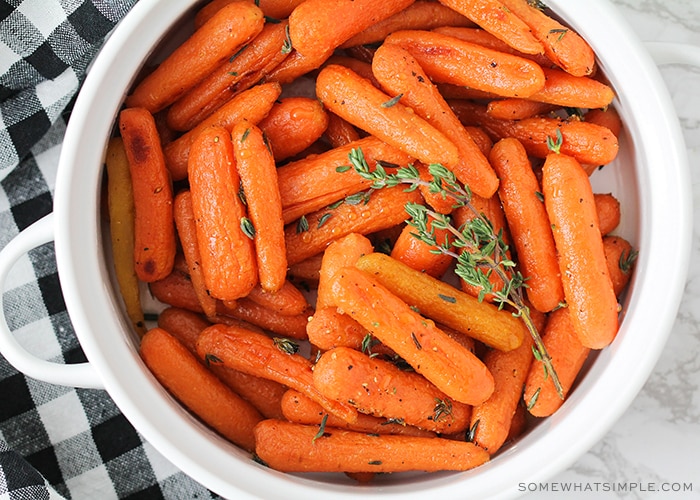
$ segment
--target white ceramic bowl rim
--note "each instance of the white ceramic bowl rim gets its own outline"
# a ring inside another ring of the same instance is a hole
[[[622,208],[639,210],[629,229],[641,254],[637,266],[645,272],[637,274],[626,302],[627,312],[615,344],[601,352],[593,366],[561,410],[487,465],[466,473],[410,476],[405,482],[358,489],[349,483],[320,482],[296,476],[278,474],[253,463],[246,454],[217,438],[168,398],[139,359],[117,298],[105,277],[109,274],[103,258],[99,212],[99,196],[104,148],[131,77],[163,34],[194,4],[191,0],[140,0],[115,31],[93,65],[74,108],[64,142],[55,194],[55,243],[59,271],[66,304],[83,349],[114,401],[137,429],[162,454],[189,475],[223,496],[277,498],[319,494],[322,484],[324,498],[340,498],[358,495],[422,499],[427,493],[442,498],[507,498],[519,495],[523,483],[544,481],[564,468],[595,444],[628,406],[655,365],[677,313],[688,264],[691,232],[689,178],[685,148],[673,107],[657,68],[617,11],[605,0],[578,2],[551,0],[547,4],[590,41],[619,96],[615,104],[626,121],[628,146],[635,146],[636,188],[644,198],[644,205]]]

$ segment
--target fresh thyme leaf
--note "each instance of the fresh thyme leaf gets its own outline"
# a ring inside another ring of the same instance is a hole
[[[302,215],[297,222],[296,229],[296,233],[299,234],[305,232],[309,230],[309,226],[307,218],[303,215]]]
[[[241,229],[245,235],[251,239],[254,239],[255,235],[255,228],[251,220],[246,217],[241,217],[240,224]]]
[[[342,199],[330,205],[328,205],[327,209],[329,210],[333,210],[337,208],[345,202]]]
[[[556,136],[557,137],[553,138],[549,135],[546,140],[548,149],[556,154],[560,154],[563,141],[563,137],[559,126],[556,130]]]
[[[326,424],[328,419],[328,414],[324,414],[324,415],[320,424],[319,429],[319,430],[312,440],[312,443],[316,441],[316,440],[324,435],[325,431]]]
[[[250,128],[246,128],[240,139],[240,140],[241,143],[245,142],[245,141],[249,135],[251,130]]]
[[[239,184],[238,196],[243,205],[247,206],[247,199],[242,184]]]
[[[230,71],[229,73],[228,71],[228,74],[235,77],[238,76],[238,72],[234,71]]]
[[[559,34],[558,38],[557,36],[557,41],[561,41],[566,34],[567,34],[569,30],[564,28],[559,28],[561,29],[552,29],[548,32],[551,34]]]
[[[214,363],[222,363],[224,362],[220,358],[213,354],[210,353],[206,353],[204,358],[205,360],[205,364],[208,366]]]
[[[442,295],[444,294],[438,294],[439,298],[447,302],[452,303],[456,303],[456,298],[452,296]]]
[[[343,173],[352,169],[353,167],[350,165],[341,165],[343,166],[339,166],[335,169],[337,173]]]
[[[393,106],[397,104],[403,96],[403,93],[402,93],[381,104],[382,109],[383,108],[388,108]]]
[[[299,351],[299,344],[294,341],[287,338],[275,337],[274,336],[273,341],[275,346],[280,350],[285,353],[290,355],[295,354]]]
[[[536,403],[542,388],[538,388],[534,393],[528,402],[527,407],[528,411],[532,409]]]
[[[453,408],[451,400],[445,399],[435,398],[436,405],[434,408],[433,421],[437,422],[444,418],[446,418],[452,414]]]
[[[467,431],[465,435],[465,441],[470,442],[474,442],[475,438],[475,435],[479,425],[480,421],[478,418],[474,423]]]
[[[620,256],[618,264],[620,269],[623,273],[629,273],[631,270],[634,263],[638,256],[638,251],[634,250],[631,250],[627,253],[623,251]]]
[[[539,191],[535,191],[535,195],[538,199],[540,202],[544,202],[544,194]]]
[[[367,333],[363,338],[361,345],[361,352],[366,353],[364,354],[372,355],[371,348],[376,345],[380,342],[371,335],[372,334]]]
[[[382,465],[382,461],[380,460],[373,460],[368,462],[368,465],[376,465],[374,466]]]
[[[293,46],[289,31],[289,27],[288,23],[286,27],[285,25],[285,39],[282,46],[281,53],[284,54],[288,54],[293,50]]]
[[[244,45],[235,53],[230,57],[229,62],[230,63],[234,61],[237,58],[243,53],[243,51],[247,49],[248,45]]]
[[[325,223],[328,219],[332,217],[332,214],[330,213],[324,213],[319,219],[318,223],[317,224],[317,228],[321,228]]]

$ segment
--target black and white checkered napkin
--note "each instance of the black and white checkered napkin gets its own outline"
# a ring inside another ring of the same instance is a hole
[[[70,388],[51,385],[25,377],[0,356],[0,500],[75,499],[208,499],[216,496],[180,472],[137,433],[104,391]],[[59,153],[72,101],[84,77],[86,69],[109,32],[137,0],[0,0],[0,249],[26,227],[52,210],[53,192]],[[76,338],[62,298],[52,243],[31,251],[18,262],[9,276],[4,293],[5,313],[12,331],[26,349],[44,359],[64,363],[85,361],[84,356]]]

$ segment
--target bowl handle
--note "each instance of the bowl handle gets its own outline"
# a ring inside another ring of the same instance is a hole
[[[0,293],[0,353],[19,371],[30,377],[54,384],[75,387],[99,389],[104,387],[100,378],[95,370],[89,363],[66,364],[55,363],[38,358],[23,348],[11,332],[7,323],[4,310],[4,293]],[[54,240],[54,214],[50,213],[23,230],[0,251],[0,292],[4,291],[7,277],[14,264],[22,255],[39,246]]]
[[[700,67],[700,48],[689,44],[665,42],[645,42],[645,45],[657,65],[672,64],[683,64]]]

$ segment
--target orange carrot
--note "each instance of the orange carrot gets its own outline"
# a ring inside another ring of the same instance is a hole
[[[300,262],[322,251],[334,240],[351,233],[368,234],[397,225],[407,218],[404,208],[407,203],[418,202],[422,199],[417,191],[405,192],[401,186],[396,186],[371,193],[367,202],[362,202],[355,204],[344,203],[331,210],[319,210],[304,217],[306,223],[301,227],[299,223],[288,225],[285,231],[288,263],[293,264]]]
[[[609,235],[603,237],[604,250],[606,257],[607,265],[616,296],[619,296],[626,287],[631,278],[635,260],[637,253],[632,246],[630,242],[619,236]]]
[[[172,336],[161,328],[153,328],[143,336],[140,346],[140,354],[147,366],[162,385],[176,398],[206,423],[232,442],[247,450],[252,451],[255,445],[252,429],[263,418],[255,408],[232,391],[200,363],[198,359]]]
[[[609,106],[604,109],[590,109],[584,116],[584,120],[587,122],[596,124],[608,128],[616,137],[620,136],[622,125],[621,119],[618,112],[613,107]]]
[[[526,97],[542,89],[545,84],[545,77],[541,67],[529,59],[497,51],[436,32],[407,30],[389,35],[384,43],[397,44],[409,51],[429,76],[435,81],[460,85],[506,97]]]
[[[191,352],[196,355],[196,340],[202,330],[211,325],[209,321],[197,313],[189,310],[176,307],[168,307],[159,313],[157,322],[159,327],[169,333]]]
[[[149,283],[149,289],[151,294],[159,301],[173,307],[184,309],[198,313],[203,313],[200,303],[189,276],[176,268],[171,274],[160,280]]]
[[[384,44],[376,51],[372,65],[375,76],[387,93],[401,97],[401,102],[412,108],[415,112],[447,137],[457,148],[460,160],[452,169],[458,179],[469,186],[471,190],[481,196],[488,197],[492,196],[498,188],[498,179],[488,161],[437,89],[411,54],[398,45]]]
[[[245,400],[252,404],[265,418],[283,418],[281,403],[283,395],[287,392],[287,387],[281,383],[261,377],[252,375],[236,370],[210,363],[209,368],[220,380]]]
[[[455,145],[442,133],[395,99],[376,88],[368,81],[347,68],[337,65],[328,65],[321,70],[316,80],[316,91],[319,98],[328,109],[358,127],[427,164],[440,163],[449,168],[453,167],[459,160],[459,154]]]
[[[222,325],[213,325],[201,333],[197,343],[197,350],[200,358],[208,360],[210,364],[220,364],[253,375],[274,380],[300,392],[318,403],[327,411],[349,422],[354,422],[357,418],[357,411],[348,404],[336,402],[325,397],[313,385],[312,362],[289,348],[290,344],[283,340],[276,341],[270,337],[241,328]]]
[[[618,327],[618,306],[607,267],[593,194],[588,176],[576,160],[561,154],[550,154],[544,163],[542,186],[546,208],[553,230],[566,301],[576,333],[584,346],[598,350],[609,344],[616,335]]]
[[[327,113],[328,119],[328,125],[325,132],[325,136],[333,148],[340,147],[360,139],[360,136],[357,130],[350,123],[333,113]]]
[[[309,257],[295,264],[290,265],[288,275],[290,279],[301,287],[308,287],[318,283],[323,254],[319,252],[319,254]]]
[[[153,116],[143,108],[127,108],[120,113],[119,124],[131,175],[134,201],[134,264],[137,277],[143,282],[151,282],[167,276],[172,270],[176,248],[176,239],[173,218],[173,196],[171,182],[169,178]]]
[[[324,353],[315,364],[313,374],[314,384],[324,396],[338,401],[347,402],[357,408],[359,412],[389,419],[397,419],[420,428],[440,433],[459,432],[467,428],[472,409],[467,405],[451,399],[421,375],[415,372],[403,371],[392,363],[346,347],[338,347]]]
[[[468,350],[436,327],[433,321],[427,320],[414,311],[409,305],[367,274],[357,268],[346,268],[336,274],[333,281],[336,306],[346,314],[350,315],[382,342],[391,348],[416,370],[452,399],[467,404],[479,404],[488,398],[493,390],[493,378],[481,361]]]
[[[417,238],[414,234],[416,229],[409,225],[405,225],[393,246],[391,253],[391,257],[418,271],[423,272],[430,276],[437,278],[442,277],[453,262],[453,258],[449,255],[442,253],[436,253],[434,247]],[[437,228],[433,228],[435,235],[436,241],[440,243],[449,241],[449,233],[447,229]]]
[[[262,12],[256,5],[246,2],[236,2],[222,8],[208,21],[170,54],[155,70],[139,83],[126,100],[128,107],[143,107],[154,113],[163,109],[195,85],[233,54],[242,45],[257,35],[263,29],[264,17]]]
[[[461,13],[485,30],[502,40],[512,47],[522,52],[530,54],[538,54],[544,51],[542,44],[533,34],[530,27],[512,12],[504,6],[501,0],[440,0],[441,3]]]
[[[541,198],[540,187],[524,148],[517,139],[507,138],[495,144],[490,156],[490,160],[500,179],[499,195],[511,234],[523,275],[527,281],[527,297],[535,308],[542,312],[547,312],[558,306],[564,299],[563,290],[553,237],[548,216]]]
[[[212,296],[224,300],[234,300],[248,294],[258,281],[258,272],[253,239],[244,232],[246,216],[245,208],[239,196],[240,180],[234,166],[234,154],[229,132],[221,127],[212,127],[202,132],[193,143],[188,167],[193,211],[196,222],[201,258],[201,266],[207,287]]]
[[[255,429],[256,453],[269,467],[282,472],[395,472],[419,470],[429,471],[444,470],[467,470],[481,465],[489,460],[489,454],[471,443],[438,438],[371,434],[328,428],[317,438],[319,427],[269,419],[260,423]]]
[[[485,156],[488,157],[493,146],[493,142],[486,132],[482,128],[473,126],[465,126],[465,128]]]
[[[348,347],[356,350],[369,351],[374,354],[384,354],[390,356],[395,354],[392,350],[381,344],[375,339],[371,337],[370,333],[361,325],[348,315],[340,314],[333,305],[316,309],[308,322],[306,329],[309,341],[313,346],[323,351],[329,350],[336,347]]]
[[[255,4],[258,5],[263,12],[267,17],[279,20],[287,18],[296,6],[300,4],[304,0],[255,0]],[[224,6],[237,1],[247,1],[251,2],[251,0],[212,0],[198,11],[194,18],[195,27],[199,27]]]
[[[273,310],[281,315],[290,316],[300,315],[306,312],[310,306],[303,294],[296,286],[289,281],[285,279],[281,288],[273,293],[267,291],[259,285],[252,289],[247,298],[260,305]]]
[[[330,243],[324,252],[320,272],[317,294],[316,306],[319,308],[325,307],[333,304],[333,298],[331,289],[331,285],[333,277],[342,268],[354,265],[360,257],[372,253],[374,249],[372,244],[368,238],[358,233],[351,233]]]
[[[438,213],[447,215],[452,213],[455,208],[455,202],[451,197],[445,196],[442,193],[433,191],[429,183],[433,181],[434,177],[430,171],[430,166],[421,162],[417,162],[413,165],[417,170],[420,178],[423,183],[418,188],[428,206]]]
[[[223,106],[191,130],[184,134],[164,148],[165,159],[173,180],[181,180],[187,178],[187,164],[191,146],[197,137],[206,129],[213,126],[223,127],[230,132],[235,124],[242,120],[246,120],[253,124],[259,123],[269,112],[281,92],[281,87],[276,83],[271,82],[257,85],[237,95]]]
[[[511,98],[506,99],[496,99],[488,102],[486,111],[492,118],[507,120],[517,120],[534,117],[538,115],[547,114],[552,111],[556,110],[558,106],[551,104],[527,99]]]
[[[602,235],[604,236],[611,232],[619,225],[621,218],[621,209],[619,200],[615,196],[610,193],[594,193],[594,199],[599,221],[599,227]]]
[[[360,76],[370,81],[375,87],[380,88],[380,86],[372,71],[371,59],[367,61],[357,58],[348,55],[348,56],[337,54],[333,54],[324,64],[324,66],[335,64],[346,67],[356,73]]]
[[[248,225],[246,234],[253,239],[260,285],[268,292],[277,292],[285,283],[287,267],[281,199],[278,186],[276,165],[271,152],[268,148],[261,130],[248,122],[241,121],[232,129],[233,148],[236,165],[246,202],[250,225]],[[241,218],[240,225],[245,224]]]
[[[216,299],[209,294],[201,267],[201,255],[197,237],[197,229],[192,204],[192,199],[190,190],[184,190],[177,194],[174,203],[174,217],[179,238],[187,266],[187,270],[204,313],[208,316],[216,315]]]
[[[312,313],[312,309],[308,308],[299,314],[293,315],[284,315],[273,309],[268,307],[262,306],[247,298],[243,298],[236,301],[234,307],[225,307],[219,310],[220,313],[233,317],[277,334],[296,339],[303,340],[307,339],[306,330],[308,318]]]
[[[553,68],[542,68],[545,74],[546,82],[543,88],[528,97],[528,99],[560,106],[584,108],[604,108],[610,104],[615,96],[611,87],[594,79],[583,76],[574,76],[564,71]]]

